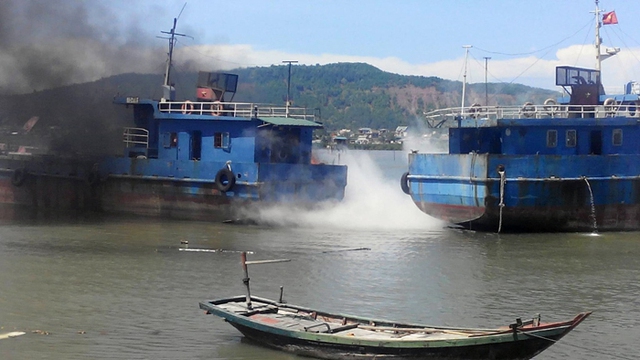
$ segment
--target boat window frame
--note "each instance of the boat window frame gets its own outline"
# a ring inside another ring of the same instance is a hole
[[[612,134],[612,145],[615,146],[622,146],[623,142],[623,131],[620,127],[619,129],[613,129]]]
[[[573,129],[568,129],[570,130],[566,130],[566,137],[565,141],[566,147],[576,147],[577,145],[577,130]]]
[[[547,130],[546,143],[547,147],[549,148],[553,148],[557,147],[558,139],[557,130]]]
[[[213,140],[214,144],[214,148],[219,149],[229,149],[230,145],[230,136],[229,132],[215,132],[214,135]]]
[[[175,132],[165,132],[163,136],[163,147],[167,149],[177,147],[177,133]]]

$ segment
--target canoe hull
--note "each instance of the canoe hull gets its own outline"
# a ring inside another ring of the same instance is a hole
[[[258,344],[299,355],[333,360],[366,359],[380,359],[413,360],[418,359],[447,360],[468,360],[472,359],[485,360],[523,360],[532,358],[553,344],[551,341],[534,338],[528,338],[524,335],[513,335],[523,340],[497,344],[488,344],[457,347],[436,348],[422,347],[424,348],[381,347],[354,345],[347,345],[321,342],[292,338],[258,330],[235,323],[229,322],[247,338]],[[553,341],[561,338],[564,334],[547,337]]]
[[[569,321],[550,323],[540,323],[538,318],[524,323],[519,320],[514,324],[495,329],[471,329],[395,323],[386,320],[362,318],[348,315],[332,314],[251,296],[253,307],[246,306],[245,297],[238,297],[202,302],[199,307],[208,313],[221,317],[241,332],[245,337],[258,344],[300,355],[332,360],[353,359],[475,359],[512,360],[530,359],[552,345],[585,319],[591,313],[582,313]]]

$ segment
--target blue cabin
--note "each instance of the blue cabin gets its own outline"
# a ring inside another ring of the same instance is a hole
[[[165,97],[159,100],[145,99],[132,96],[115,98],[114,102],[132,108],[135,126],[123,129],[124,156],[110,158],[99,164],[100,176],[113,180],[102,185],[102,200],[105,207],[118,209],[123,202],[143,212],[194,212],[201,213],[216,212],[222,208],[233,208],[233,212],[259,204],[301,206],[313,206],[326,201],[339,201],[343,198],[346,185],[346,166],[321,164],[312,157],[312,131],[323,127],[306,108],[237,102],[233,101],[238,82],[238,75],[213,72],[199,72],[194,100],[175,101],[172,87],[165,87]]]

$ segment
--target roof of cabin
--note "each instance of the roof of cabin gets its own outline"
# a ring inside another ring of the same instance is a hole
[[[258,120],[264,121],[263,122],[278,126],[286,126],[307,127],[311,127],[320,128],[324,126],[319,123],[312,121],[304,119],[295,118],[289,117],[263,117]]]

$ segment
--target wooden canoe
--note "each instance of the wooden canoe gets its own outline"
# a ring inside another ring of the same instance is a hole
[[[263,345],[301,355],[327,359],[492,359],[530,359],[555,343],[591,314],[587,312],[581,313],[569,320],[560,322],[541,323],[539,317],[525,322],[518,319],[512,324],[492,329],[458,328],[399,323],[383,320],[329,313],[262,298],[243,295],[224,299],[201,302],[200,308],[227,321],[248,338]]]

